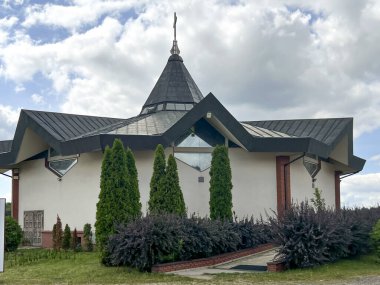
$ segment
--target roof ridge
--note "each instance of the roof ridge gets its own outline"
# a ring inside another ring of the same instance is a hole
[[[26,113],[30,113],[28,112],[35,113],[42,113],[55,114],[71,116],[83,117],[98,118],[110,119],[121,120],[127,120],[124,118],[120,118],[101,116],[88,115],[80,114],[67,113],[61,112],[46,111],[34,110],[26,109],[22,109],[20,110]]]

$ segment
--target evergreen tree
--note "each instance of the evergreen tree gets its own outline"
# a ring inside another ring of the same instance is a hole
[[[59,251],[62,247],[62,245],[63,233],[61,220],[57,214],[57,221],[55,225],[53,227],[53,246],[54,250]]]
[[[135,162],[135,159],[132,151],[128,148],[126,151],[126,160],[129,180],[128,189],[128,193],[131,213],[130,214],[133,219],[141,216],[141,210],[140,195],[138,181],[138,174]]]
[[[63,237],[62,247],[65,251],[66,250],[70,249],[71,243],[71,232],[70,228],[67,223],[64,228]]]
[[[93,233],[92,234],[91,224],[87,223],[84,226],[83,230],[84,248],[85,251],[89,251],[89,252],[93,251],[93,243],[92,239]]]
[[[101,170],[99,200],[97,204],[96,220],[95,225],[96,230],[95,232],[97,248],[101,250],[103,249],[107,241],[109,236],[113,233],[113,226],[114,222],[113,217],[111,214],[112,204],[112,192],[110,180],[111,180],[111,169],[112,159],[111,161],[112,150],[107,146],[104,153],[103,158]]]
[[[80,251],[81,247],[80,243],[78,243],[78,236],[76,228],[74,228],[74,230],[72,234],[71,245],[72,250],[78,252],[76,251]]]
[[[120,139],[115,139],[112,149],[111,158],[111,178],[110,182],[111,194],[111,207],[109,210],[113,220],[112,233],[114,233],[114,229],[115,225],[126,223],[130,220],[131,208],[129,201],[129,197],[128,188],[129,180],[127,167],[126,156],[123,144]]]
[[[156,147],[154,159],[153,172],[150,183],[150,196],[148,204],[149,204],[149,210],[152,214],[158,211],[160,206],[160,195],[158,195],[158,186],[161,180],[164,178],[165,174],[165,165],[166,167],[165,155],[163,146],[160,144]]]
[[[227,147],[223,146],[216,146],[212,154],[212,159],[210,173],[210,199],[209,203],[210,207],[210,215],[211,219],[232,219],[232,188],[233,186],[231,181],[232,177]]]
[[[159,212],[164,213],[174,213],[180,215],[186,215],[186,209],[184,200],[182,192],[179,183],[179,178],[178,176],[177,165],[174,157],[171,153],[168,158],[168,163],[166,169],[165,177],[160,181],[157,192],[160,198],[160,203],[158,206]]]

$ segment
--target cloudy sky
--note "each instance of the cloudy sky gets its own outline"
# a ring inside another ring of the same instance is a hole
[[[380,202],[380,60],[380,1],[372,0],[281,1],[277,0],[256,1],[221,0],[163,1],[144,0],[112,1],[87,0],[55,1],[0,0],[0,140],[12,139],[21,108],[127,118],[138,114],[167,61],[173,35],[173,11],[178,12],[177,39],[185,64],[204,95],[212,92],[238,120],[250,120],[343,117],[354,117],[354,153],[368,160],[363,172],[342,181],[342,200],[347,205],[372,205]],[[10,179],[0,176],[0,196],[10,197]]]

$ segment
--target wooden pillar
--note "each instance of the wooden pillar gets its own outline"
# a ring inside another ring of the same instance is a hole
[[[12,216],[18,223],[19,221],[19,169],[12,169]]]
[[[277,212],[279,216],[282,216],[287,208],[289,208],[291,204],[291,200],[290,177],[290,165],[288,164],[290,160],[289,156],[276,156],[276,168],[277,190]]]
[[[335,209],[338,210],[341,208],[340,197],[340,176],[341,172],[339,171],[335,171]]]

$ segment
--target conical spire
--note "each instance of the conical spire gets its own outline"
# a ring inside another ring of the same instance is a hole
[[[154,113],[153,112],[173,110],[180,111],[185,111],[189,110],[197,103],[203,99],[203,96],[201,92],[183,63],[183,59],[179,54],[180,52],[177,44],[176,35],[176,27],[177,17],[175,12],[174,15],[174,22],[173,26],[174,30],[174,35],[173,46],[170,52],[172,54],[169,58],[167,63],[161,75],[155,85],[144,105],[140,114]]]

